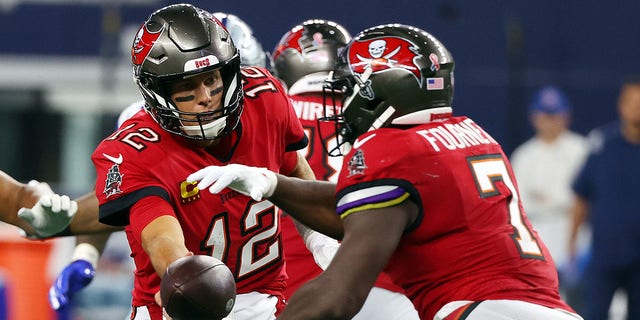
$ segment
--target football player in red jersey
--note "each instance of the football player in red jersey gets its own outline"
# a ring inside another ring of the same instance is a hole
[[[65,312],[75,293],[87,286],[93,279],[100,254],[103,250],[111,233],[100,233],[102,234],[81,235],[76,239],[77,244],[70,262],[60,273],[50,288],[49,297],[50,305],[57,311],[59,315]],[[261,45],[255,37],[251,28],[241,19],[237,15],[221,12],[212,13],[228,30],[235,45],[239,50],[241,66],[253,66],[266,67],[266,54]],[[72,222],[72,234],[90,232],[84,229],[89,226],[90,220],[98,221],[98,207],[95,192],[91,191],[90,193],[80,198],[78,202],[80,209],[76,218]],[[122,123],[144,109],[145,101],[141,100],[131,104],[120,113],[117,122],[116,129],[120,127]],[[87,206],[87,202],[91,202],[92,206]]]
[[[133,295],[133,319],[162,320],[162,309],[155,301],[163,272],[170,263],[189,253],[211,255],[225,262],[234,273],[237,283],[238,296],[230,319],[274,319],[277,311],[283,307],[283,292],[286,278],[280,238],[280,211],[270,201],[256,201],[233,190],[219,195],[202,192],[194,184],[185,180],[188,174],[207,165],[237,163],[261,167],[295,177],[313,179],[313,173],[305,159],[294,151],[306,147],[307,139],[282,86],[266,69],[257,67],[240,67],[240,56],[228,32],[212,14],[187,4],[166,6],[153,13],[140,28],[132,47],[132,56],[135,78],[144,99],[146,111],[138,113],[122,124],[118,130],[99,144],[91,157],[97,170],[96,192],[100,207],[100,221],[110,225],[125,226],[136,267]],[[339,219],[327,216],[327,223],[337,223]]]
[[[341,154],[350,143],[337,184],[292,179],[247,166],[207,167],[191,175],[188,180],[202,179],[198,188],[208,187],[211,192],[228,191],[225,186],[258,199],[266,198],[290,213],[302,210],[333,211],[343,219],[344,235],[339,249],[326,271],[300,288],[293,296],[279,319],[348,319],[357,313],[380,272],[385,270],[395,283],[403,287],[423,319],[582,319],[559,296],[556,269],[547,249],[530,224],[523,209],[511,167],[500,145],[470,118],[452,115],[453,77],[454,61],[448,50],[433,35],[414,27],[394,24],[374,27],[359,33],[342,51],[330,78],[328,87],[339,92],[342,99],[342,110],[323,120],[333,121],[339,141],[331,154]]]
[[[325,111],[334,112],[334,106],[323,106],[323,85],[334,65],[339,51],[347,44],[351,37],[344,27],[332,21],[314,19],[305,21],[287,32],[276,46],[272,58],[272,68],[276,76],[281,79],[287,90],[297,115],[310,140],[307,148],[302,151],[318,179],[335,182],[342,165],[342,157],[329,157],[323,150],[335,142],[335,136],[321,137],[317,126],[321,124],[323,132],[331,132],[333,125],[328,123],[317,124],[317,119],[323,116]],[[309,237],[309,243],[305,244],[298,233],[291,217],[283,215],[282,223],[284,248],[288,277],[285,295],[287,299],[303,284],[323,272],[319,265],[326,268],[338,247],[336,240],[324,238],[317,240],[313,237]],[[372,320],[379,319],[418,320],[418,314],[410,301],[404,294],[404,290],[394,284],[385,273],[381,274],[362,309],[353,319]],[[314,257],[323,261],[314,261]]]
[[[109,235],[101,233],[87,236],[80,236],[70,263],[60,274],[50,288],[49,299],[51,306],[58,311],[59,317],[67,313],[70,300],[73,295],[91,282],[95,274],[95,269],[101,252],[104,248]],[[212,13],[226,27],[239,51],[241,66],[256,66],[265,67],[266,55],[261,45],[253,35],[250,27],[236,15],[220,12]],[[78,199],[79,213],[72,221],[67,234],[82,234],[113,230],[121,229],[98,224],[98,211],[97,200],[94,191]],[[124,122],[144,109],[145,100],[130,105],[119,115],[117,128]],[[311,233],[311,237],[317,241],[323,242],[326,237]],[[34,214],[39,219],[46,219],[51,217],[43,214]],[[319,269],[311,258],[314,268]],[[305,248],[306,254],[310,254]],[[293,226],[290,221],[288,225]]]

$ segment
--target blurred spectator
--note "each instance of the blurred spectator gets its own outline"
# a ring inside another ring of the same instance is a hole
[[[521,199],[530,221],[539,235],[547,245],[561,275],[560,280],[561,292],[566,291],[567,278],[562,276],[568,260],[567,244],[570,221],[570,210],[573,200],[571,183],[587,155],[588,147],[586,138],[569,130],[572,108],[569,99],[557,86],[544,86],[536,92],[529,106],[530,122],[535,132],[533,137],[514,150],[511,160],[520,190]]]
[[[627,319],[640,319],[640,240],[638,229],[640,222],[640,198],[637,193],[640,188],[640,76],[626,81],[622,86],[618,101],[619,120],[615,122],[593,130],[589,137],[592,149],[584,165],[573,184],[576,195],[573,211],[569,248],[571,257],[575,258],[577,254],[577,232],[586,220],[589,224],[592,232],[591,257],[587,264],[583,280],[585,309],[581,310],[585,320],[594,320],[607,319],[612,299],[618,289],[623,289],[627,295]]]

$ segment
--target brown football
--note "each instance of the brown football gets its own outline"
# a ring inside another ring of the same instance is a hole
[[[221,319],[228,315],[234,306],[236,295],[236,285],[234,277],[229,268],[221,261],[210,256],[200,255],[193,255],[180,258],[169,265],[162,278],[160,294],[165,312],[175,320],[194,320],[199,319],[216,320]]]

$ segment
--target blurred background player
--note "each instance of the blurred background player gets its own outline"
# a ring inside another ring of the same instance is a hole
[[[101,235],[78,236],[76,249],[73,254],[72,260],[59,275],[50,288],[49,300],[51,305],[58,313],[61,318],[69,318],[71,311],[69,307],[72,296],[90,283],[93,279],[100,254],[104,249],[110,234]],[[240,54],[241,66],[253,66],[266,67],[266,54],[262,46],[253,34],[252,30],[245,22],[235,15],[216,11],[213,15],[222,22],[229,32]],[[118,118],[116,129],[125,121],[144,109],[144,99],[133,103],[122,111]],[[98,214],[97,199],[95,199],[95,210],[93,214],[97,220]],[[95,197],[95,193],[91,192],[86,197]],[[114,266],[111,262],[108,266]]]
[[[637,193],[640,188],[640,120],[640,77],[631,77],[622,84],[617,103],[617,109],[619,120],[595,129],[589,135],[591,146],[590,153],[584,165],[580,170],[573,184],[573,189],[576,193],[569,242],[570,260],[577,261],[579,252],[578,232],[587,221],[592,233],[590,256],[582,280],[584,307],[582,311],[586,320],[607,319],[614,295],[620,288],[627,294],[627,319],[640,319],[640,233],[637,228],[640,223],[640,198]]]
[[[532,224],[547,246],[560,273],[560,289],[563,294],[574,283],[564,283],[572,278],[574,270],[568,266],[568,233],[571,216],[570,210],[573,203],[572,181],[585,160],[588,150],[588,146],[586,138],[570,130],[572,108],[568,96],[556,86],[545,86],[536,91],[529,106],[529,121],[534,130],[534,136],[515,149],[511,156],[511,163],[518,182],[522,203]],[[583,244],[588,240],[583,236]]]
[[[335,140],[334,136],[321,136],[317,126],[323,126],[322,132],[332,132],[333,125],[328,123],[318,123],[317,119],[324,116],[325,108],[323,101],[322,89],[341,49],[351,40],[351,36],[343,26],[331,21],[315,19],[305,21],[293,28],[284,35],[273,51],[272,66],[275,75],[283,82],[297,115],[301,122],[309,139],[309,145],[302,151],[314,172],[317,179],[336,182],[342,163],[342,157],[329,157],[325,151],[325,147],[331,148]],[[316,241],[305,244],[296,229],[291,217],[283,214],[282,231],[288,278],[285,297],[289,298],[301,285],[319,275],[322,271],[318,264],[326,268],[339,245],[334,240]],[[396,286],[384,272],[377,281],[361,311],[352,319],[405,319],[419,319],[414,307],[401,288]],[[324,252],[325,259],[316,263],[310,250]],[[327,105],[326,111],[333,112],[335,106]]]

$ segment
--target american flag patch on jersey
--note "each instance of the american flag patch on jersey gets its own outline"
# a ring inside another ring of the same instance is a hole
[[[437,77],[439,78],[427,78],[427,85],[426,89],[429,90],[440,90],[444,89],[444,79],[441,77]]]

